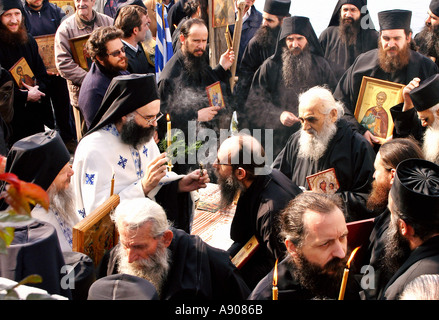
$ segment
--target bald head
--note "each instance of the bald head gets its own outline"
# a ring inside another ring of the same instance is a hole
[[[225,140],[221,145],[218,151],[218,164],[229,165],[233,168],[242,168],[253,176],[255,173],[255,168],[262,168],[265,164],[265,153],[264,149],[259,141],[250,135],[239,135],[237,136],[233,136]]]

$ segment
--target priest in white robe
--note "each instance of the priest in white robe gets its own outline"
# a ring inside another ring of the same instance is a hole
[[[164,153],[161,154],[153,138],[158,119],[161,117],[160,108],[160,103],[154,74],[143,75],[137,74],[132,74],[116,77],[112,80],[90,130],[79,143],[74,157],[73,168],[75,172],[73,182],[76,198],[76,210],[81,216],[85,217],[110,197],[112,181],[114,176],[114,193],[119,194],[121,200],[148,196],[164,207],[169,220],[173,223],[174,227],[182,229],[189,233],[192,222],[193,212],[193,205],[190,192],[200,188],[204,188],[209,181],[208,175],[200,175],[199,169],[186,175],[178,175],[167,171],[168,159]]]

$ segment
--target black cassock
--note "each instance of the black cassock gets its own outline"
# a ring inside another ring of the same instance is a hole
[[[286,87],[282,78],[282,62],[280,57],[273,56],[266,60],[258,70],[256,71],[245,108],[245,119],[249,121],[248,126],[251,129],[273,129],[273,153],[275,157],[282,149],[285,145],[289,137],[301,127],[299,121],[291,127],[284,126],[280,121],[280,116],[283,111],[289,111],[298,116],[298,95],[317,85],[321,86],[325,85],[333,92],[337,84],[335,77],[329,64],[325,58],[315,54],[311,54],[312,61],[311,68],[307,79],[300,81],[292,87]],[[246,122],[240,121],[240,123],[247,124]]]
[[[317,161],[306,158],[298,157],[300,131],[293,134],[288,141],[285,147],[277,157],[273,163],[273,167],[278,169],[290,178],[295,183],[299,186],[309,189],[306,177],[331,168],[335,169],[336,174],[340,187],[337,192],[342,198],[346,206],[347,212],[347,220],[352,221],[370,218],[369,213],[364,209],[366,200],[373,180],[375,153],[369,143],[358,133],[353,131],[344,119],[340,119],[337,123],[337,131],[335,135],[329,143],[326,151],[321,158]]]
[[[324,52],[324,56],[329,62],[334,71],[337,81],[339,81],[344,72],[352,65],[358,55],[373,49],[377,49],[379,33],[376,30],[367,8],[367,1],[357,5],[358,9],[361,10],[360,21],[362,24],[356,39],[355,45],[351,45],[347,46],[342,40],[339,31],[341,9],[343,5],[349,3],[353,4],[354,2],[339,0],[335,7],[327,29],[326,29],[320,34],[319,41]],[[366,23],[366,27],[362,26]]]
[[[420,246],[413,250],[408,258],[393,276],[387,284],[380,298],[382,300],[397,300],[403,291],[405,286],[410,282],[419,276],[426,274],[439,274],[439,236],[434,237],[429,239]]]
[[[292,272],[294,265],[289,256],[281,261],[279,261],[278,270],[278,300],[301,300],[324,299],[329,297],[317,297],[310,291],[302,287]],[[257,287],[253,290],[248,299],[249,300],[272,300],[273,276],[273,269],[258,283]],[[359,283],[352,277],[348,277],[344,300],[359,300]]]
[[[334,93],[334,97],[344,104],[345,112],[345,118],[350,122],[354,129],[358,130],[362,135],[366,130],[354,117],[356,105],[362,81],[364,76],[370,77],[406,85],[416,77],[420,78],[422,81],[435,74],[439,71],[438,67],[428,58],[414,51],[411,51],[409,63],[405,68],[394,73],[387,73],[380,68],[378,57],[378,49],[374,49],[358,56],[354,63],[345,73],[340,80]]]
[[[378,32],[373,29],[360,29],[356,43],[353,45],[347,46],[342,40],[339,33],[339,26],[333,26],[324,30],[319,37],[320,43],[325,53],[325,58],[329,61],[337,80],[341,78],[343,74],[353,63],[358,55],[373,49],[376,49],[378,44]]]
[[[283,174],[274,168],[271,173],[266,175],[258,175],[253,183],[246,191],[242,193],[239,199],[231,226],[231,238],[234,242],[228,250],[232,257],[242,248],[253,235],[255,235],[260,245],[255,253],[241,269],[244,279],[251,289],[272,269],[277,259],[281,260],[284,256],[286,251],[285,245],[278,236],[280,231],[278,220],[279,214],[287,205],[289,201],[302,192],[296,185]]]
[[[227,252],[210,246],[203,241],[200,237],[188,234],[182,230],[171,228],[173,235],[172,242],[168,248],[171,252],[171,256],[172,260],[166,282],[163,287],[160,300],[244,300],[248,297],[250,290],[242,278],[239,270],[233,265]],[[99,268],[98,278],[117,273],[117,261],[115,253],[117,248],[115,246],[103,259]]]
[[[187,71],[184,66],[184,59],[182,51],[178,50],[176,54],[169,60],[160,76],[158,87],[161,105],[161,112],[165,114],[169,113],[173,129],[179,129],[183,131],[186,144],[193,144],[188,135],[190,130],[189,121],[196,125],[196,129],[206,128],[215,130],[218,138],[220,133],[220,129],[229,129],[232,112],[232,102],[230,91],[229,79],[231,75],[230,71],[225,71],[219,63],[214,69],[208,66],[195,76]],[[217,82],[218,80],[220,83],[225,105],[211,121],[202,122],[198,122],[198,111],[203,108],[209,107],[209,100],[206,87]],[[195,169],[199,165],[193,166],[187,164],[187,158],[185,164],[178,163],[174,169],[175,172],[184,174]],[[163,118],[159,123],[159,134],[160,138],[166,137],[166,119]]]

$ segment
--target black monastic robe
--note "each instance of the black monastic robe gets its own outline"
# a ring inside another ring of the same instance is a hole
[[[364,210],[367,196],[371,188],[371,184],[373,180],[375,153],[369,143],[360,135],[352,130],[345,120],[341,119],[337,122],[337,131],[335,135],[329,143],[326,151],[321,158],[317,161],[306,158],[298,157],[300,131],[293,134],[288,141],[285,147],[277,157],[272,166],[278,169],[290,178],[295,183],[299,186],[309,189],[306,177],[331,168],[335,169],[336,174],[340,187],[337,192],[342,198],[346,205],[347,217],[347,221],[358,220],[370,218],[369,213]]]
[[[233,265],[227,252],[210,246],[199,237],[194,235],[190,235],[179,229],[171,228],[173,235],[172,241],[168,249],[170,250],[172,260],[166,282],[164,285],[160,298],[162,300],[224,300],[245,300],[251,292],[241,276],[240,271]],[[117,264],[116,253],[117,247],[115,247],[103,259],[99,270],[98,277],[102,277],[117,273]]]
[[[365,76],[406,85],[416,77],[420,78],[422,81],[439,72],[438,67],[428,58],[414,51],[411,51],[410,60],[408,66],[394,73],[387,73],[380,68],[378,57],[378,49],[374,49],[358,56],[354,63],[345,73],[340,80],[333,96],[344,104],[345,112],[345,118],[350,122],[354,129],[358,130],[362,135],[367,129],[360,125],[354,116],[357,101],[363,78]]]

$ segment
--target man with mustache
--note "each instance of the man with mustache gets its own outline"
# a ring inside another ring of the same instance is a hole
[[[125,48],[121,40],[123,34],[122,31],[113,26],[102,27],[95,30],[91,33],[86,45],[88,53],[93,62],[83,81],[83,85],[80,90],[78,100],[78,105],[84,118],[88,130],[100,106],[101,106],[102,100],[112,79],[116,76],[130,73],[127,71],[128,65],[128,60],[125,54]]]
[[[73,190],[71,189],[70,180],[74,173],[70,164],[70,154],[57,131],[52,130],[50,131],[36,134],[22,139],[16,142],[12,147],[8,155],[6,167],[6,172],[15,173],[21,180],[34,183],[38,185],[48,193],[50,202],[49,212],[39,205],[33,208],[31,213],[32,217],[52,224],[56,229],[61,249],[63,252],[72,251],[72,236],[73,226],[81,219],[75,210]]]
[[[363,209],[372,184],[375,153],[372,148],[360,134],[353,131],[347,122],[343,118],[343,108],[340,103],[335,101],[331,91],[322,87],[313,87],[299,96],[298,117],[302,126],[300,130],[292,134],[284,148],[275,159],[272,167],[281,171],[296,184],[305,189],[309,189],[307,177],[329,169],[334,168],[340,187],[335,194],[342,199],[345,204],[348,222],[367,218],[371,215]]]
[[[389,195],[389,209],[391,213],[391,219],[388,231],[388,239],[385,247],[384,264],[383,268],[392,276],[378,298],[382,300],[397,300],[407,284],[419,276],[426,274],[439,274],[439,225],[438,221],[439,209],[439,166],[426,160],[418,159],[409,159],[400,163],[397,167],[394,180]]]
[[[308,17],[295,16],[284,18],[277,44],[275,54],[266,60],[256,72],[254,76],[245,109],[245,114],[250,123],[250,128],[255,129],[261,128],[268,129],[274,129],[273,153],[275,157],[282,150],[291,134],[300,129],[300,123],[298,117],[298,95],[315,86],[326,86],[333,92],[337,84],[336,79],[330,66],[324,57],[318,39]],[[265,117],[258,116],[262,110],[267,113]],[[267,148],[267,140],[264,147]]]
[[[371,145],[379,143],[379,139],[372,135],[372,133],[358,123],[354,116],[355,109],[363,77],[366,76],[402,84],[408,84],[413,78],[417,77],[423,80],[437,73],[439,69],[430,59],[410,49],[411,37],[412,35],[410,27],[412,12],[405,10],[389,10],[380,12],[378,14],[380,26],[380,35],[378,49],[371,50],[358,56],[355,62],[345,73],[340,80],[334,93],[334,97],[344,104],[345,112],[345,117],[350,123],[354,129],[358,131],[368,140]]]
[[[235,58],[233,48],[228,49],[221,57],[217,66],[213,69],[208,63],[206,47],[208,38],[208,30],[204,21],[198,18],[192,18],[184,22],[180,30],[180,39],[181,47],[166,64],[160,76],[158,84],[162,112],[170,114],[173,128],[179,129],[184,133],[185,141],[188,141],[189,121],[197,121],[197,125],[213,129],[219,133],[219,129],[227,129],[230,123],[231,111],[230,90],[229,79],[231,75],[229,70]],[[219,81],[226,106],[210,105],[205,88]],[[191,164],[185,163],[178,163],[174,169],[176,173],[186,173],[196,164]],[[164,136],[163,132],[158,136]]]
[[[378,33],[375,29],[367,8],[367,0],[339,0],[336,5],[328,27],[320,34],[319,39],[326,58],[329,62],[334,71],[337,81],[340,79],[343,74],[353,63],[358,55],[373,49],[377,49]]]
[[[161,206],[147,198],[138,198],[123,201],[118,205],[112,218],[120,235],[119,243],[108,255],[108,263],[104,265],[101,274],[104,276],[117,273],[135,276],[145,279],[154,285],[160,300],[194,300],[198,301],[227,300],[245,300],[250,292],[239,271],[232,263],[227,253],[223,250],[211,247],[197,236],[192,236],[181,230],[170,225],[164,210]]]
[[[284,244],[278,239],[279,229],[277,220],[281,210],[285,208],[289,201],[302,192],[300,188],[279,171],[275,169],[269,169],[265,164],[265,155],[264,150],[258,140],[251,136],[242,134],[228,138],[220,146],[214,166],[221,192],[221,207],[227,207],[231,205],[237,195],[239,198],[231,226],[230,237],[234,242],[228,250],[229,254],[233,257],[254,235],[259,242],[259,246],[257,250],[244,265],[241,269],[243,277],[250,289],[253,289],[256,285],[273,267],[276,259],[282,259],[286,250]]]
[[[130,74],[114,77],[109,86],[100,108],[89,130],[79,144],[74,157],[73,169],[76,173],[73,180],[73,184],[76,197],[76,210],[84,217],[110,197],[111,181],[114,176],[114,193],[119,194],[121,200],[142,197],[148,197],[155,200],[165,208],[169,220],[173,222],[174,226],[190,232],[193,208],[190,192],[203,187],[210,181],[207,174],[200,176],[200,170],[184,175],[177,176],[174,172],[167,172],[167,164],[169,160],[164,153],[160,154],[157,144],[152,140],[158,121],[163,115],[160,111],[160,103],[154,74],[143,75],[139,74]]]
[[[422,31],[415,36],[414,40],[418,48],[417,51],[425,55],[434,61],[438,66],[439,62],[439,4],[439,0],[432,0],[429,5],[428,16],[425,22],[425,26]]]
[[[78,143],[86,129],[84,118],[79,109],[78,101],[80,88],[83,81],[88,71],[81,68],[79,64],[75,62],[69,40],[70,39],[90,34],[99,27],[104,26],[113,26],[113,19],[105,14],[99,13],[93,10],[93,6],[96,0],[75,0],[75,6],[76,10],[74,14],[65,19],[58,28],[55,37],[55,41],[54,48],[55,52],[56,66],[61,76],[67,80],[68,88],[75,121],[76,131]]]
[[[284,18],[290,16],[289,12],[291,4],[291,0],[266,0],[262,14],[262,23],[252,38],[248,43],[242,55],[239,71],[237,74],[238,80],[233,91],[236,101],[236,105],[238,109],[245,104],[251,85],[254,74],[264,61],[272,55],[275,51],[277,38]]]
[[[342,209],[341,203],[325,195],[312,192],[305,192],[293,199],[281,214],[280,218],[281,230],[280,234],[288,251],[285,258],[279,261],[277,283],[279,300],[337,299],[344,270],[349,254],[347,239],[348,231]],[[270,271],[259,283],[249,296],[249,300],[272,300],[273,271]],[[349,277],[345,296],[345,300],[360,300],[353,277]]]
[[[438,147],[439,136],[439,75],[435,75],[421,82],[419,78],[413,79],[403,90],[404,102],[390,109],[395,124],[394,137],[403,137],[412,136],[420,142],[422,146],[425,158],[430,161],[439,164],[439,145]]]
[[[422,149],[414,139],[406,138],[395,138],[384,143],[380,148],[375,159],[374,166],[375,169],[373,177],[372,189],[368,196],[366,205],[372,216],[376,216],[373,229],[369,237],[368,243],[364,244],[362,248],[365,248],[364,259],[360,265],[368,265],[374,267],[374,287],[364,288],[361,295],[368,300],[376,299],[377,296],[389,279],[389,275],[382,271],[382,263],[384,252],[384,248],[387,241],[387,232],[390,221],[390,212],[388,208],[388,198],[389,192],[394,181],[395,174],[398,164],[407,159],[423,159]]]
[[[9,70],[23,57],[34,74],[35,83],[31,85],[23,84],[24,88],[21,90],[16,82],[14,88],[14,113],[11,121],[9,118],[12,134],[9,139],[9,147],[15,142],[22,138],[39,132],[43,132],[45,125],[53,128],[53,113],[48,99],[45,94],[49,81],[47,73],[43,61],[38,52],[38,46],[32,35],[27,32],[25,21],[25,16],[21,1],[15,0],[4,0],[0,2],[0,64],[4,69]]]

